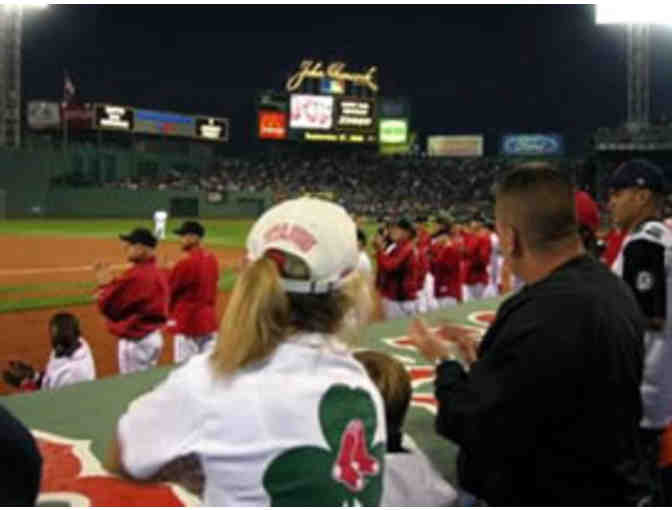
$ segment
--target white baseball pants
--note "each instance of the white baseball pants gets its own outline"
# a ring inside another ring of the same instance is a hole
[[[125,374],[149,369],[157,365],[163,345],[163,338],[159,329],[138,340],[134,340],[119,338],[118,351],[119,370],[121,374]]]
[[[416,314],[418,309],[418,304],[417,300],[409,301],[393,301],[383,297],[382,302],[385,319],[391,319],[405,317],[410,317]]]
[[[463,302],[465,302],[483,299],[485,293],[486,285],[482,284],[476,284],[472,285],[462,285],[462,298]]]
[[[194,355],[208,351],[214,347],[217,337],[216,333],[211,333],[211,334],[195,337],[188,336],[181,334],[174,335],[174,359],[175,363],[181,363],[185,362]]]

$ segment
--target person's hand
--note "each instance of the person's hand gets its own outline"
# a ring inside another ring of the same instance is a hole
[[[476,361],[478,357],[478,342],[472,337],[466,336],[463,334],[457,334],[452,330],[451,325],[447,324],[438,329],[438,335],[446,341],[452,342],[459,350],[462,359],[469,365],[470,365]]]
[[[423,320],[416,318],[411,324],[409,331],[409,335],[413,343],[418,349],[426,360],[433,362],[440,358],[449,357],[452,353],[447,352],[440,337],[436,334],[431,332]]]
[[[97,261],[93,267],[95,274],[97,283],[101,286],[106,285],[112,281],[113,277],[109,264],[101,261]]]
[[[3,379],[7,384],[19,388],[25,379],[32,379],[35,375],[35,371],[30,365],[21,361],[9,361],[9,369],[2,372]]]

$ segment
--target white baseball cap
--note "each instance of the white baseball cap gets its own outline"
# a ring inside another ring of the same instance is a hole
[[[300,198],[283,202],[273,207],[261,216],[253,226],[247,240],[248,259],[255,261],[272,249],[290,254],[302,260],[308,268],[310,273],[308,279],[299,280],[295,279],[281,278],[283,286],[287,292],[314,294],[326,293],[341,286],[345,278],[356,269],[359,257],[355,224],[344,208],[334,203],[314,198]]]

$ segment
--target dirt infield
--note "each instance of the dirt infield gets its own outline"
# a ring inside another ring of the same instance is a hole
[[[122,272],[125,264],[121,243],[114,239],[67,238],[0,236],[0,301],[37,297],[70,296],[76,294],[87,295],[94,286],[94,274],[90,268],[94,262],[100,260],[112,264],[117,272]],[[9,360],[18,359],[31,363],[36,368],[42,369],[47,360],[50,348],[47,327],[49,317],[62,308],[24,311],[0,314],[0,327],[3,337],[0,347],[0,369],[4,369]],[[84,335],[94,351],[98,376],[117,374],[117,343],[115,338],[106,331],[103,319],[94,305],[68,307],[67,309],[79,317]],[[239,261],[243,253],[242,249],[216,247],[211,250],[216,253],[222,268],[232,267]],[[175,243],[163,243],[158,250],[158,257],[165,256],[170,260],[176,260],[180,253],[180,246]],[[167,334],[161,363],[169,363],[172,359],[172,339]],[[218,313],[221,318],[229,294],[221,293],[218,302]],[[11,390],[0,380],[0,394],[7,394]]]

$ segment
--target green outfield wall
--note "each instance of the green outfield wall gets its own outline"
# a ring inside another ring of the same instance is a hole
[[[105,183],[133,176],[153,176],[164,175],[172,169],[188,172],[197,172],[206,168],[208,162],[197,157],[188,159],[183,156],[162,155],[129,151],[95,150],[86,146],[74,146],[64,150],[44,149],[22,150],[0,150],[0,190],[5,190],[4,201],[0,201],[0,218],[52,217],[71,218],[92,217],[149,217],[156,209],[165,209],[174,217],[231,218],[255,218],[272,204],[271,192],[227,192],[211,194],[204,192],[172,191],[136,191],[104,187]],[[80,176],[86,187],[70,187],[52,184],[52,179],[74,173]]]
[[[231,218],[255,218],[270,206],[272,199],[271,193],[248,193],[244,192],[222,193],[215,197],[205,192],[155,191],[138,191],[115,189],[94,188],[82,190],[74,189],[54,189],[47,192],[46,215],[52,217],[106,217],[117,218],[150,217],[156,209],[165,209],[172,217]],[[216,197],[218,201],[211,201]]]

